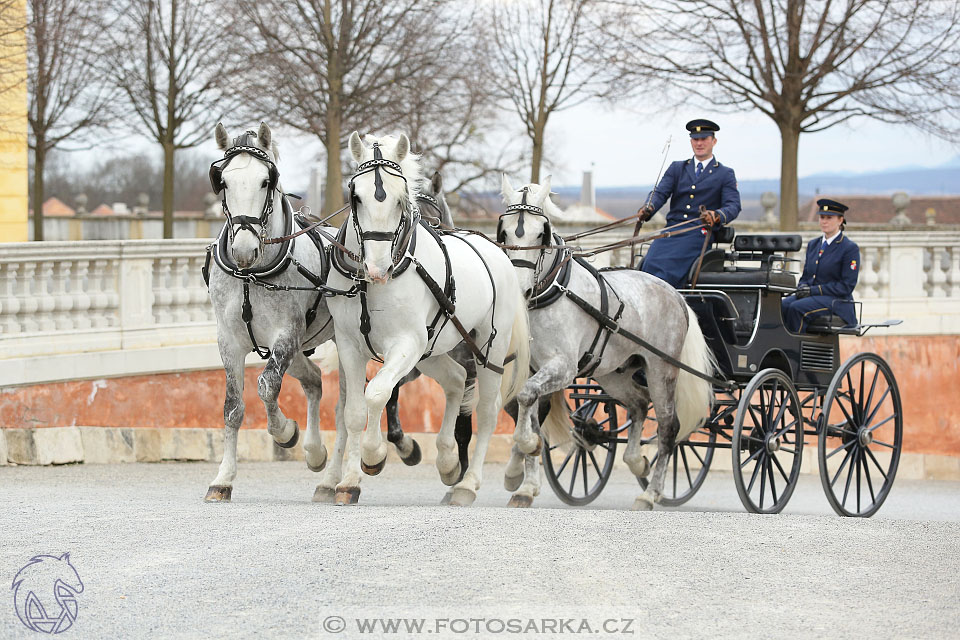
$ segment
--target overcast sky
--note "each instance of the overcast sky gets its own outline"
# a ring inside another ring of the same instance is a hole
[[[739,179],[779,179],[780,139],[772,120],[761,114],[717,114],[702,110],[680,110],[655,116],[635,114],[625,109],[609,109],[593,105],[583,105],[554,115],[548,123],[546,157],[554,166],[543,170],[553,174],[553,185],[565,186],[580,185],[583,170],[593,168],[596,187],[648,185],[653,183],[661,166],[662,152],[668,136],[673,136],[667,161],[687,158],[692,155],[684,124],[691,119],[703,117],[713,120],[720,126],[715,154],[721,162],[734,168]],[[850,124],[842,124],[822,132],[802,135],[800,139],[799,177],[824,172],[869,172],[912,165],[931,167],[941,165],[960,155],[960,145],[947,143],[906,126],[863,120]],[[319,143],[309,138],[277,135],[281,156],[280,170],[285,186],[302,189],[307,185],[309,170],[321,149]],[[211,155],[218,154],[212,139],[202,148]],[[528,179],[529,171],[527,167],[522,173],[511,177],[516,181]]]

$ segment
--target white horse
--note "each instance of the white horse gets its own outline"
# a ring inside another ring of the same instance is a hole
[[[298,423],[285,417],[276,402],[285,372],[299,380],[308,401],[307,426],[303,448],[308,468],[320,472],[326,464],[327,452],[319,432],[319,405],[322,393],[321,369],[303,353],[333,338],[333,325],[323,297],[315,288],[327,271],[326,261],[318,247],[307,235],[270,245],[263,240],[291,234],[295,228],[292,211],[279,184],[278,153],[269,126],[261,124],[257,133],[248,131],[230,142],[224,127],[218,123],[214,134],[218,146],[226,155],[211,166],[210,177],[214,192],[223,194],[223,207],[227,220],[214,245],[209,248],[205,274],[216,317],[219,349],[226,375],[226,394],[224,406],[225,437],[223,458],[217,475],[204,498],[209,502],[229,502],[236,473],[237,436],[244,417],[243,389],[245,356],[254,349],[267,359],[258,381],[258,393],[266,408],[269,433],[280,447],[295,447],[299,437]],[[296,290],[276,290],[277,286],[300,288]],[[338,436],[337,447],[342,448],[342,438]]]
[[[328,302],[337,329],[336,340],[344,382],[344,420],[347,432],[347,457],[344,476],[336,488],[336,501],[341,504],[358,502],[362,470],[374,474],[381,470],[387,455],[380,428],[381,413],[395,385],[415,367],[441,384],[446,396],[445,414],[437,440],[437,466],[444,483],[454,486],[450,503],[465,506],[473,502],[482,479],[482,466],[501,404],[514,394],[526,380],[529,363],[527,316],[522,294],[509,259],[494,245],[478,235],[454,234],[440,236],[421,223],[414,202],[422,181],[418,155],[410,153],[410,142],[405,135],[369,139],[366,145],[355,131],[348,144],[359,169],[350,182],[351,213],[337,235],[347,251],[334,251],[334,266],[328,283],[339,288],[355,285],[360,293],[354,298],[334,297]],[[468,334],[477,351],[477,443],[467,471],[461,480],[454,426],[464,393],[465,370],[447,354],[465,340],[457,324]],[[381,356],[384,364],[364,388],[367,361]],[[509,352],[516,359],[505,365]]]
[[[551,232],[550,219],[563,216],[550,197],[550,178],[542,185],[529,184],[516,191],[504,175],[501,193],[507,209],[498,226],[498,242],[519,247],[549,246],[539,250],[507,250],[516,267],[521,286],[531,299],[531,305],[555,298],[551,303],[530,310],[531,361],[535,371],[518,395],[519,413],[514,438],[515,444],[504,482],[509,491],[519,488],[510,503],[515,506],[528,506],[539,490],[539,468],[529,460],[542,449],[536,429],[538,398],[551,395],[551,410],[543,425],[543,433],[552,446],[562,445],[572,438],[563,390],[579,376],[591,376],[630,411],[634,423],[623,459],[638,477],[646,476],[650,466],[641,453],[641,429],[651,399],[658,420],[658,457],[652,480],[644,493],[635,500],[634,508],[649,510],[660,500],[666,468],[676,441],[686,438],[709,416],[713,397],[711,383],[675,366],[620,333],[623,329],[647,341],[652,347],[709,376],[714,370],[712,355],[704,340],[696,316],[676,290],[660,279],[638,271],[622,269],[599,274],[579,260],[562,262],[568,251]],[[597,311],[606,306],[605,315],[617,322],[617,332],[602,328],[598,319],[576,302],[570,292]],[[647,386],[638,383],[637,371],[645,373]],[[570,269],[565,275],[553,265]],[[557,290],[558,279],[567,281]]]

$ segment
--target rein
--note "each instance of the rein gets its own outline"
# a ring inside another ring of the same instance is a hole
[[[287,235],[275,238],[268,238],[263,240],[263,244],[277,244],[292,239],[309,232],[324,224],[329,220],[344,211],[349,207],[349,203],[335,212],[323,219],[313,222],[313,223],[297,232]],[[306,216],[303,216],[307,219],[310,219]]]

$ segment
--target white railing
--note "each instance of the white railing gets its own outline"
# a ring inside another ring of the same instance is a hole
[[[219,367],[214,317],[201,274],[208,239],[162,241],[57,242],[0,244],[0,387],[46,381]],[[902,318],[906,322],[888,333],[907,334],[952,334],[960,324],[960,232],[857,232],[850,235],[861,246],[861,274],[855,297],[862,302],[864,319]],[[629,236],[630,228],[583,239],[580,246],[593,247]],[[596,257],[597,265],[628,263],[630,247]],[[576,228],[560,225],[562,234],[572,233]],[[804,242],[815,235],[804,232]]]

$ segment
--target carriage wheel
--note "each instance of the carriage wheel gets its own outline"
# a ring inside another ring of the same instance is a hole
[[[828,500],[838,515],[869,517],[880,508],[890,491],[898,466],[902,443],[902,408],[898,386],[889,366],[883,359],[873,353],[862,353],[849,358],[835,374],[825,397],[820,422],[818,454],[821,481]]]
[[[621,424],[617,412],[620,403],[604,393],[602,388],[595,384],[576,384],[569,387],[573,408],[570,415],[574,426],[573,442],[565,446],[551,446],[547,441],[542,458],[546,477],[556,495],[564,502],[571,505],[585,505],[591,502],[599,495],[611,475],[614,463],[618,436],[630,427],[629,418]]]
[[[676,445],[669,460],[662,495],[659,504],[663,506],[678,506],[687,502],[703,485],[712,462],[717,437],[716,432],[702,426],[688,438]],[[642,489],[646,490],[650,476],[638,479]],[[651,460],[651,468],[655,465],[659,455],[657,452]],[[655,438],[652,443],[656,443]]]
[[[741,395],[734,424],[731,446],[734,478],[738,494],[745,508],[751,513],[778,513],[785,507],[795,488],[799,477],[803,445],[803,419],[799,397],[791,380],[781,370],[769,368],[760,372],[753,377]]]

